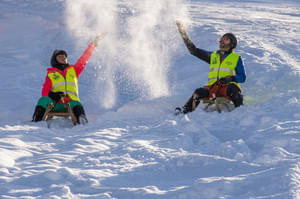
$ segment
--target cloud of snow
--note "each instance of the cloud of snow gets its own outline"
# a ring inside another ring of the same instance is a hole
[[[181,0],[133,0],[129,1],[115,0],[89,0],[88,2],[79,0],[67,0],[67,6],[66,11],[68,28],[81,43],[91,40],[97,35],[102,32],[107,32],[107,36],[102,41],[94,55],[96,58],[98,67],[97,72],[98,81],[96,82],[97,92],[97,96],[104,107],[109,108],[115,106],[117,95],[121,92],[132,92],[138,97],[156,98],[169,95],[168,74],[171,63],[171,59],[180,43],[176,26],[174,21],[179,18],[188,21],[186,4]]]
[[[107,32],[106,38],[102,41],[100,41],[99,47],[100,51],[95,52],[93,56],[105,62],[101,63],[98,68],[99,73],[97,81],[98,86],[96,86],[99,99],[103,106],[108,108],[115,104],[116,92],[116,88],[113,82],[114,66],[115,55],[116,55],[118,47],[117,39],[115,38],[117,21],[117,0],[112,0],[108,1],[102,0],[91,0],[87,1],[75,0],[66,0],[66,22],[69,30],[77,39],[78,45],[82,46],[87,45],[87,43],[95,38],[95,36],[103,32]]]

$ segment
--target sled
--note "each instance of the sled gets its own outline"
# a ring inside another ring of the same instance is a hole
[[[57,112],[53,111],[53,108],[56,106],[52,103],[50,103],[47,108],[45,112],[42,120],[44,121],[48,121],[52,119],[54,117],[64,117],[66,119],[70,118],[74,126],[75,125],[78,123],[78,122],[71,108],[69,103],[65,103],[65,107],[67,110],[67,112]]]
[[[218,111],[218,113],[219,113],[223,112],[221,111],[230,112],[235,109],[235,107],[232,101],[225,97],[215,97],[215,95],[214,94],[212,98],[208,98],[202,99],[200,101],[193,97],[192,108],[194,111],[197,107],[197,103],[198,105],[201,101],[202,102],[203,108],[203,110],[207,112],[211,112]],[[176,106],[174,115],[177,116],[175,115],[183,114],[182,109],[179,107],[177,107]]]
[[[218,111],[218,113],[222,113],[220,112],[225,111],[229,112],[233,110],[235,108],[231,100],[230,100],[225,97],[212,97],[214,98],[204,99],[203,98],[202,103],[205,105],[203,109],[205,110],[203,111],[209,112]]]

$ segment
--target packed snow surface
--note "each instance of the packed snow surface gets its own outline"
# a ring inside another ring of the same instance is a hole
[[[0,94],[0,199],[40,198],[151,199],[157,198],[173,199],[300,199],[300,85],[299,81],[300,65],[300,1],[269,1],[254,0],[240,1],[134,0],[38,0],[1,0],[0,5]],[[189,54],[177,30],[175,20],[181,20],[196,47],[211,51],[218,50],[218,40],[223,33],[232,32],[237,35],[239,42],[236,50],[242,57],[247,71],[247,81],[242,85],[245,98],[243,106],[231,112],[204,112],[200,107],[192,113],[185,116],[173,116],[174,108],[184,104],[196,88],[200,87],[207,82],[208,64]],[[70,63],[75,63],[90,41],[101,32],[107,32],[106,36],[100,43],[79,79],[79,89],[81,101],[85,108],[89,121],[87,125],[72,126],[71,122],[58,118],[48,123],[44,122],[34,123],[30,122],[33,111],[39,97],[53,49],[66,49]]]

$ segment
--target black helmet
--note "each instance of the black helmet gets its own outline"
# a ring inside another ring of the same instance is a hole
[[[67,57],[68,56],[66,51],[65,50],[57,49],[55,51],[54,49],[53,56],[61,55],[65,55]]]
[[[221,37],[225,37],[225,36],[229,38],[231,42],[231,49],[232,49],[236,48],[237,44],[237,40],[236,36],[232,33],[227,33],[225,34]]]
[[[63,54],[64,55],[67,57],[68,56],[66,51],[58,49],[54,50],[54,51],[52,55],[50,63],[52,64],[50,65],[61,70],[63,70],[69,65],[67,64],[59,64],[56,59],[56,56],[59,55]]]

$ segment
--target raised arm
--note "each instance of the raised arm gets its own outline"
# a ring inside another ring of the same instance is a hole
[[[176,21],[176,24],[178,28],[179,33],[180,33],[185,44],[191,54],[195,56],[208,63],[210,63],[210,56],[211,52],[210,52],[200,49],[197,48],[190,39],[183,25],[180,21]]]
[[[95,46],[94,42],[91,42],[88,46],[84,52],[78,60],[74,66],[74,68],[76,72],[77,77],[79,77],[79,76],[85,67],[93,52],[95,48]]]
[[[99,42],[106,34],[107,33],[103,33],[95,37],[95,39],[89,44],[87,48],[78,60],[74,66],[74,68],[76,72],[77,77],[79,77],[79,76],[85,67],[87,63],[95,49],[95,47],[97,47]]]

